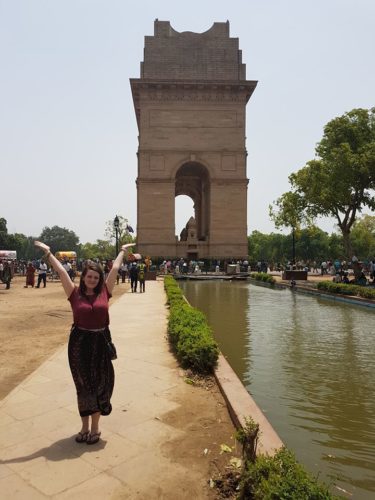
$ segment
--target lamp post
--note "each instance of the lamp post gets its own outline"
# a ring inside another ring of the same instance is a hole
[[[295,228],[293,225],[292,230],[292,267],[295,266]]]
[[[118,245],[118,234],[120,222],[118,216],[116,215],[114,219],[113,225],[114,225],[115,230],[116,248],[116,258],[119,252]]]
[[[120,224],[118,216],[116,214],[113,224],[115,229],[116,247],[116,254],[115,258],[116,258],[119,252],[118,244],[118,240],[119,224]],[[119,274],[117,273],[116,279],[116,283],[119,284]]]

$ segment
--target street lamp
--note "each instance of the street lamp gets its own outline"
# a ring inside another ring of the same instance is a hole
[[[115,231],[116,245],[116,258],[118,254],[119,253],[118,244],[118,236],[119,228],[120,224],[119,217],[116,215],[113,222],[114,227]]]
[[[295,228],[293,225],[292,230],[292,266],[294,267],[296,263],[295,248]]]

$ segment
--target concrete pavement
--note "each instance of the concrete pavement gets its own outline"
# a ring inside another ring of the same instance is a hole
[[[180,464],[173,464],[161,450],[166,442],[175,440],[183,431],[163,423],[163,415],[180,406],[174,395],[185,383],[165,338],[167,320],[163,282],[146,282],[147,290],[144,295],[125,293],[110,309],[112,335],[120,358],[114,361],[116,377],[112,415],[101,419],[102,440],[96,445],[76,444],[73,437],[80,427],[74,386],[69,369],[66,346],[57,352],[26,379],[0,403],[0,499],[85,499],[134,498],[141,499],[164,498],[207,498],[203,493],[207,479]],[[176,491],[173,485],[183,484],[187,487]]]

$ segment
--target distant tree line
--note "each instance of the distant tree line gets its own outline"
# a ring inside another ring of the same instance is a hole
[[[105,239],[99,239],[92,243],[81,244],[78,237],[75,232],[66,228],[57,226],[49,227],[44,227],[40,235],[36,236],[27,236],[21,233],[9,234],[7,228],[7,222],[5,218],[0,218],[0,250],[16,250],[18,260],[32,260],[39,255],[34,246],[34,240],[39,240],[49,245],[53,253],[64,250],[73,251],[77,253],[78,258],[87,259],[99,258],[104,259],[113,259],[115,256],[115,234],[111,230],[112,221],[107,221],[105,229]],[[127,230],[127,219],[120,216],[119,219],[120,224],[118,234],[120,245],[135,240]]]
[[[19,259],[30,260],[37,256],[33,242],[38,239],[48,244],[53,252],[64,250],[76,251],[79,258],[86,259],[100,258],[105,259],[112,259],[115,255],[115,245],[114,236],[111,232],[110,221],[106,225],[105,233],[106,239],[99,239],[92,243],[88,242],[83,244],[79,243],[79,238],[74,231],[57,226],[45,227],[39,236],[28,236],[19,233],[9,234],[7,230],[7,222],[4,218],[0,218],[0,250],[16,250]],[[341,258],[349,259],[345,252],[342,235],[335,233],[330,234],[313,225],[307,228],[296,230],[296,259],[307,261]],[[248,254],[251,261],[264,260],[270,262],[283,262],[291,260],[292,236],[279,233],[266,234],[256,230],[248,237]],[[361,260],[371,260],[375,258],[375,216],[364,215],[354,223],[351,233],[351,238],[353,253]],[[119,244],[134,241],[134,237],[126,231],[127,220],[120,217]]]
[[[344,245],[343,236],[337,233],[328,234],[315,225],[309,226],[311,227],[296,230],[295,235],[295,240],[296,260],[310,261],[314,261],[320,262],[324,260],[338,258],[347,260],[351,257],[346,253]],[[255,261],[264,260],[268,262],[285,262],[292,259],[292,234],[285,235],[278,233],[265,234],[254,230],[248,238],[248,251],[250,261]],[[371,260],[375,258],[375,216],[365,215],[354,222],[351,232],[351,238],[352,254],[357,256],[361,260]]]

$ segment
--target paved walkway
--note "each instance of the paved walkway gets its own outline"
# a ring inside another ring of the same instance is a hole
[[[173,356],[169,352],[165,338],[166,328],[165,296],[162,282],[147,282],[147,292],[143,295],[126,293],[111,307],[111,328],[119,356],[115,363],[116,379],[112,415],[101,419],[102,441],[95,446],[77,445],[72,438],[80,423],[75,400],[75,392],[68,365],[66,347],[60,350],[25,380],[0,403],[0,498],[29,500],[46,498],[90,500],[116,498],[142,499],[161,498],[199,498],[203,484],[191,477],[191,470],[178,464],[172,464],[160,450],[165,443],[174,439],[183,432],[163,423],[163,415],[179,406],[171,394],[181,385],[185,385]],[[196,490],[171,496],[161,488],[161,478],[169,478],[182,485],[194,479]]]

